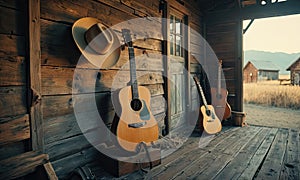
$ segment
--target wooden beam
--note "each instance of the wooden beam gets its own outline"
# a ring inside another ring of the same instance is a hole
[[[298,0],[287,0],[289,1],[278,2],[263,6],[264,5],[256,5],[248,6],[244,8],[241,9],[241,17],[243,20],[250,19],[268,18],[269,17],[284,16],[288,15],[299,14],[300,12],[300,1]]]
[[[186,15],[190,15],[190,12],[184,4],[184,2],[181,3],[175,0],[166,0],[168,5],[170,6],[168,7],[171,7],[182,13]],[[167,18],[169,18],[168,16]]]
[[[245,34],[250,27],[254,21],[254,19],[251,19],[251,20],[245,29],[243,29],[243,34]]]
[[[236,101],[234,110],[236,110],[242,112],[243,110],[243,41],[242,43],[243,37],[243,22],[238,20],[236,28],[236,33],[237,43],[235,46],[235,51],[236,71],[236,92],[235,101]]]
[[[33,150],[39,150],[43,152],[44,143],[43,136],[42,112],[41,103],[41,58],[40,35],[40,0],[29,0],[28,3],[28,43],[29,73],[29,83],[30,85],[28,94],[30,94],[28,98],[29,111],[31,123],[31,141]]]
[[[253,19],[265,18],[272,17],[283,16],[296,14],[300,14],[300,1],[296,0],[290,0],[286,1],[280,2],[264,5],[259,5],[261,4],[247,6],[242,8],[227,9],[219,11],[206,14],[205,18],[205,22],[210,23],[216,23],[222,21],[242,20]]]
[[[56,175],[56,174],[51,163],[49,162],[43,165],[43,166],[46,172],[47,176],[49,180],[57,180],[58,178]]]
[[[191,68],[190,63],[191,65],[190,49],[190,28],[189,23],[190,25],[189,16],[185,15],[184,16],[184,26],[185,24],[184,31],[184,36],[185,40],[184,41],[184,47],[186,48],[184,51],[184,58],[185,60],[184,65],[186,70],[186,74],[184,75],[185,80],[184,80],[186,84],[185,83],[186,88],[185,89],[186,93],[185,104],[185,108],[186,114],[189,114],[189,112],[191,109],[191,95],[190,91],[191,87],[190,78]]]
[[[164,121],[165,125],[165,129],[164,130],[163,135],[167,135],[168,134],[170,129],[171,111],[171,86],[170,77],[171,79],[170,70],[170,61],[169,57],[170,47],[168,42],[169,36],[169,20],[168,20],[170,13],[170,5],[165,0],[161,0],[161,5],[162,15],[165,20],[163,21],[162,28],[163,35],[162,50],[163,58],[164,76],[164,97],[166,100],[166,116]]]

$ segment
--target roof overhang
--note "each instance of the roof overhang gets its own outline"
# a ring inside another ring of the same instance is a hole
[[[235,7],[230,9],[226,8],[222,10],[208,12],[205,17],[205,21],[208,23],[212,22],[229,21],[236,20],[240,20],[255,19],[273,17],[284,16],[289,15],[300,14],[300,0],[288,0],[286,1],[278,2],[266,4],[267,5],[256,4],[250,5],[243,7],[239,6],[235,6]]]

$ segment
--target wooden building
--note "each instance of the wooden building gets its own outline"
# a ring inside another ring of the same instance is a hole
[[[251,60],[253,61],[248,61],[244,68],[243,69],[243,74],[244,82],[247,83],[255,82],[259,81],[268,80],[278,80],[279,76],[279,68],[270,61],[259,61]]]
[[[72,27],[77,20],[86,17],[92,17],[97,19],[103,24],[108,27],[136,18],[143,18],[155,25],[147,30],[148,34],[144,34],[146,24],[141,24],[131,29],[134,45],[135,54],[141,63],[137,63],[137,73],[144,75],[138,78],[139,84],[149,89],[151,93],[151,111],[159,125],[159,136],[163,137],[171,132],[177,122],[178,117],[183,117],[190,111],[199,111],[194,107],[198,103],[196,86],[190,78],[194,75],[199,74],[199,59],[204,69],[208,69],[212,60],[206,57],[212,57],[223,60],[224,74],[221,81],[226,84],[228,92],[228,101],[233,111],[243,111],[243,90],[242,21],[246,19],[252,19],[296,14],[300,13],[300,2],[296,0],[289,0],[285,2],[262,1],[268,5],[262,5],[258,0],[190,0],[31,0],[0,0],[0,142],[0,179],[12,179],[26,176],[29,180],[32,172],[36,172],[41,164],[48,177],[61,179],[69,177],[74,170],[87,164],[94,163],[94,167],[110,165],[100,162],[104,157],[86,138],[85,133],[91,133],[98,128],[98,124],[89,124],[89,128],[82,130],[78,124],[74,104],[82,102],[82,107],[88,108],[91,95],[96,102],[96,113],[100,114],[105,125],[109,128],[112,124],[115,112],[110,98],[116,87],[124,87],[129,79],[129,70],[122,66],[128,62],[128,48],[123,46],[121,29],[114,29],[122,45],[118,63],[111,67],[100,69],[94,66],[85,58],[81,59],[81,52],[76,45],[72,33]],[[166,40],[171,36],[176,37],[183,43],[187,50],[178,49]],[[172,23],[180,22],[190,27],[185,29],[179,34],[172,30]],[[83,108],[81,113],[88,121],[95,111],[87,111]],[[202,35],[210,45],[207,45],[197,37],[197,33]],[[103,135],[105,131],[94,141],[105,141],[107,137]],[[174,19],[171,21],[156,21],[153,17]],[[263,129],[254,128],[255,133]],[[122,73],[116,78],[120,68]],[[74,76],[78,71],[83,73]],[[232,139],[236,144],[240,141]],[[117,164],[110,164],[113,168]],[[77,80],[82,83],[76,84]],[[249,137],[254,134],[248,133]]]
[[[300,58],[297,59],[297,60],[290,65],[287,69],[287,71],[290,71],[290,77],[292,86],[293,85],[300,85]]]

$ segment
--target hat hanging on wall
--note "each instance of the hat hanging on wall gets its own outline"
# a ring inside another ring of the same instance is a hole
[[[107,68],[111,67],[116,64],[119,58],[121,49],[120,48],[120,44],[119,40],[117,36],[112,29],[109,28],[100,23],[98,19],[90,17],[86,17],[78,20],[73,24],[72,29],[72,34],[75,42],[77,46],[86,59],[94,65],[103,68]]]

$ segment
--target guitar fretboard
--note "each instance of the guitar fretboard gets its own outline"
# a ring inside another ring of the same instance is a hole
[[[208,109],[208,105],[206,99],[202,88],[200,82],[196,76],[194,76],[194,79],[200,92],[204,105],[206,108],[207,109]]]
[[[134,48],[131,46],[129,46],[128,49],[129,54],[130,68],[130,80],[133,98],[133,99],[137,99],[139,98],[138,91],[138,86],[136,72],[136,68],[135,59]]]
[[[218,69],[218,80],[217,91],[217,95],[218,97],[221,96],[221,78],[222,64],[222,60],[219,60]]]

